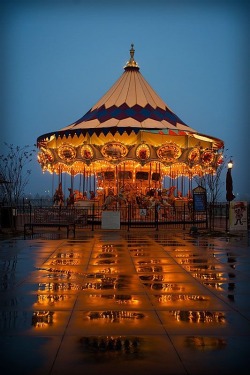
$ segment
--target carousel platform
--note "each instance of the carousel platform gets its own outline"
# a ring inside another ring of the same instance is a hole
[[[0,371],[1,375],[16,373],[28,375],[74,375],[83,374],[96,375],[101,373],[125,375],[129,374],[146,375],[210,375],[216,373],[223,375],[249,374],[250,306],[250,249],[248,232],[237,233],[233,236],[222,234],[216,237],[197,234],[192,236],[186,231],[155,231],[134,229],[130,231],[101,230],[93,232],[86,230],[79,231],[76,238],[65,238],[65,234],[47,230],[36,237],[24,240],[22,235],[2,240],[0,252],[0,287],[0,348],[1,352]]]

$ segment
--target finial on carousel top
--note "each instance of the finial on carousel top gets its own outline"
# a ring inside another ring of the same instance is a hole
[[[130,60],[129,60],[124,68],[125,70],[133,68],[131,69],[134,69],[139,70],[139,66],[135,60],[134,59],[134,52],[135,52],[134,48],[134,44],[132,42],[130,52]]]

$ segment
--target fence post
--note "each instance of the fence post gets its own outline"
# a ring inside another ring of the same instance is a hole
[[[159,207],[156,203],[155,208],[155,215],[156,229],[158,232],[158,209]]]
[[[206,206],[206,229],[208,229],[208,209]],[[209,206],[210,208],[211,204],[211,202]],[[213,204],[213,209],[214,210],[214,205]],[[213,227],[214,225],[214,220],[213,222]],[[215,211],[213,211],[213,214],[214,216],[214,212]]]
[[[93,203],[92,208],[92,229],[90,230],[94,231],[94,207],[95,207]]]
[[[127,207],[128,213],[127,211],[128,223],[128,230],[127,228],[128,232],[130,230],[130,226],[131,214],[131,204],[129,203]]]
[[[183,228],[185,231],[186,227],[186,213],[185,209],[186,205],[184,202],[184,207],[183,216],[184,214]]]
[[[31,220],[32,211],[32,207],[30,201],[29,202],[29,220],[31,225],[32,219]]]
[[[226,205],[226,232],[228,232],[228,227],[229,213],[229,208],[227,202]]]

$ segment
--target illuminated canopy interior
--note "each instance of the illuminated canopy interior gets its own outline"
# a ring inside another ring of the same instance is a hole
[[[224,142],[211,136],[200,134],[186,124],[169,108],[148,83],[139,71],[139,67],[134,58],[134,48],[131,44],[130,59],[127,63],[121,76],[99,101],[83,116],[75,122],[59,130],[39,136],[37,140],[38,151],[38,160],[43,170],[58,174],[67,173],[73,176],[80,174],[94,175],[97,179],[99,186],[105,186],[105,179],[119,181],[120,186],[124,184],[125,180],[146,182],[150,187],[151,181],[160,187],[163,178],[168,175],[171,179],[181,176],[193,177],[216,173],[218,165],[222,162]]]

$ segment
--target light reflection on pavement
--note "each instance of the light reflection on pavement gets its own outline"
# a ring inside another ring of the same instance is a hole
[[[108,374],[167,375],[183,374],[194,375],[218,373],[228,375],[239,373],[248,375],[249,369],[250,312],[250,248],[247,234],[231,238],[191,237],[186,233],[169,233],[137,230],[136,232],[82,232],[76,240],[46,237],[31,240],[9,239],[1,242],[0,259],[0,344],[1,354],[0,375],[8,375],[18,369],[18,373],[28,375],[99,374],[104,371]]]

